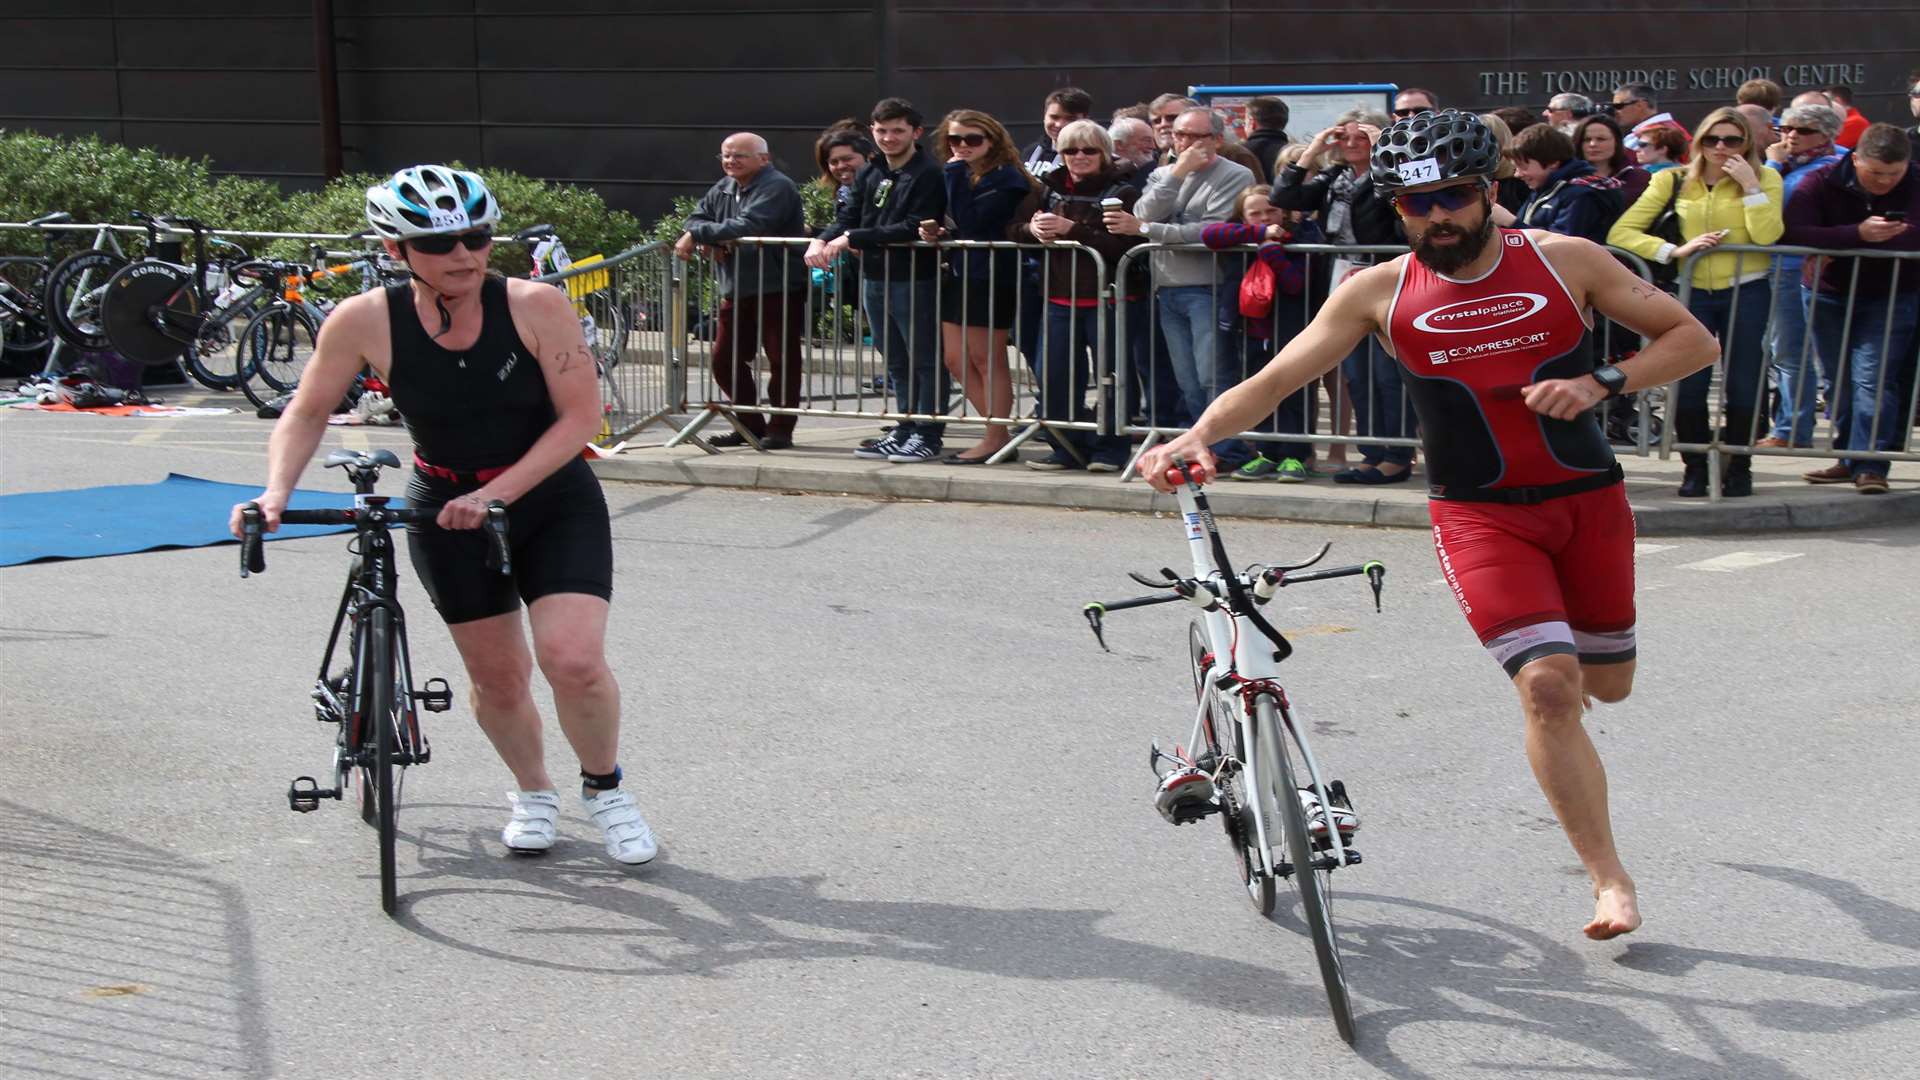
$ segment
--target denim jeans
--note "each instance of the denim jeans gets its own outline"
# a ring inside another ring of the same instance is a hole
[[[1818,354],[1807,334],[1807,309],[1811,302],[1811,291],[1799,284],[1801,258],[1782,258],[1775,277],[1772,321],[1768,336],[1772,375],[1778,394],[1771,434],[1796,446],[1810,446],[1819,386],[1831,376],[1817,361]]]
[[[1354,349],[1341,363],[1353,405],[1356,435],[1398,438],[1406,436],[1411,418],[1411,403],[1405,398],[1399,362],[1389,355],[1370,337]],[[1413,447],[1360,443],[1363,462],[1368,465],[1387,463],[1403,466],[1411,465],[1413,457]]]
[[[1123,300],[1126,315],[1125,342],[1129,371],[1126,389],[1126,419],[1140,418],[1150,427],[1189,427],[1194,418],[1186,415],[1184,399],[1168,358],[1164,332],[1155,326],[1152,301],[1144,297]]]
[[[1768,281],[1759,280],[1720,290],[1694,289],[1689,296],[1688,309],[1706,328],[1723,342],[1724,384],[1727,424],[1721,438],[1729,445],[1750,445],[1762,367],[1762,346],[1772,302]],[[1708,400],[1713,369],[1711,365],[1681,379],[1673,418],[1676,436],[1680,442],[1704,443],[1712,440]]]
[[[1165,336],[1172,368],[1184,405],[1195,420],[1201,415],[1213,398],[1218,343],[1215,289],[1211,286],[1162,287],[1157,293],[1159,323]]]
[[[1109,348],[1114,341],[1114,320],[1111,306],[1078,307],[1050,302],[1046,303],[1045,344],[1040,363],[1033,368],[1039,385],[1038,412],[1043,419],[1085,423],[1096,419],[1095,411],[1087,403],[1087,392],[1098,369],[1100,334],[1104,331]],[[1130,442],[1125,436],[1104,436],[1090,430],[1049,431],[1048,440],[1058,447],[1065,442],[1095,460],[1124,464],[1128,457]]]
[[[895,395],[898,412],[943,415],[951,394],[951,378],[939,361],[937,341],[940,317],[936,304],[935,281],[930,277],[923,281],[886,282],[870,276],[863,283],[864,309],[876,343],[881,347]],[[940,449],[943,440],[944,422],[901,422],[893,433],[900,441],[917,432],[931,448]]]
[[[1904,444],[1905,407],[1900,388],[1909,384],[1920,324],[1920,294],[1909,292],[1890,298],[1855,298],[1850,326],[1845,295],[1816,294],[1811,312],[1811,326],[1823,363],[1835,368],[1832,413],[1835,449],[1892,450]],[[1856,459],[1844,461],[1855,475],[1870,473],[1885,476],[1890,468],[1886,460]]]

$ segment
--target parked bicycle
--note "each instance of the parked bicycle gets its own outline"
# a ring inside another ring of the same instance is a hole
[[[56,212],[33,219],[25,224],[40,230],[43,248],[41,256],[15,256],[0,258],[0,350],[21,357],[31,356],[48,347],[52,340],[52,331],[46,308],[46,281],[55,261],[55,232],[45,227],[72,220],[68,212]]]
[[[532,279],[549,278],[573,300],[589,350],[595,360],[602,393],[603,415],[622,415],[627,409],[614,372],[633,327],[631,304],[614,293],[610,272],[590,269],[603,258],[597,254],[573,260],[551,224],[535,224],[502,240],[530,248]]]
[[[316,719],[335,728],[331,787],[322,787],[311,775],[294,778],[287,793],[291,811],[312,813],[323,799],[344,800],[350,789],[356,794],[362,819],[378,828],[382,909],[391,916],[397,909],[396,839],[398,806],[406,768],[430,761],[430,746],[418,723],[418,711],[442,712],[452,708],[452,694],[446,678],[433,677],[414,690],[404,613],[398,601],[392,527],[418,523],[432,524],[438,509],[392,506],[389,497],[373,494],[382,468],[399,468],[401,462],[391,450],[371,451],[336,450],[326,458],[326,467],[344,469],[355,490],[352,509],[287,509],[281,515],[282,524],[352,525],[355,531],[348,550],[354,555],[312,693]],[[263,519],[257,503],[242,510],[241,577],[264,571]],[[511,574],[506,506],[497,500],[489,504],[486,531],[491,540],[487,566]],[[344,651],[344,668],[334,670],[335,654]]]
[[[1356,1035],[1333,919],[1332,872],[1361,862],[1360,853],[1346,842],[1358,825],[1343,781],[1326,781],[1275,671],[1294,647],[1259,611],[1282,587],[1363,574],[1372,586],[1377,611],[1386,567],[1377,561],[1307,572],[1327,554],[1330,544],[1303,563],[1233,570],[1206,497],[1183,466],[1168,472],[1176,488],[1193,564],[1190,577],[1163,568],[1158,578],[1133,572],[1129,576],[1157,593],[1118,602],[1087,604],[1083,612],[1104,649],[1104,616],[1119,610],[1185,601],[1201,610],[1188,629],[1188,659],[1198,705],[1187,742],[1167,750],[1154,743],[1148,762],[1160,779],[1155,806],[1176,825],[1218,815],[1225,830],[1249,898],[1263,916],[1273,914],[1277,880],[1291,880],[1311,938],[1334,1020],[1343,1039],[1352,1044]]]
[[[255,260],[236,266],[232,271],[235,283],[248,285],[248,296],[254,293],[273,298],[258,305],[235,337],[230,379],[256,407],[266,407],[273,401],[293,392],[316,346],[319,330],[335,305],[330,298],[309,294],[308,287],[328,280],[359,277],[361,289],[378,286],[386,278],[380,254],[366,253],[342,263],[316,268],[283,260]]]
[[[206,359],[220,354],[231,340],[226,326],[247,311],[262,295],[223,296],[233,266],[252,258],[242,246],[211,234],[211,228],[191,218],[136,215],[149,226],[149,257],[121,266],[107,279],[99,301],[99,320],[108,344],[123,357],[155,367],[180,359],[194,378],[212,389],[232,389],[232,376],[208,369]],[[179,241],[158,239],[185,230],[192,238],[191,262],[186,260]],[[219,257],[210,259],[209,251],[218,249]]]

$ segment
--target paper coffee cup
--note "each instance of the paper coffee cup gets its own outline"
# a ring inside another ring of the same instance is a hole
[[[1101,205],[1103,213],[1110,212],[1118,212],[1122,210],[1123,204],[1121,199],[1113,197],[1109,197],[1101,200]]]

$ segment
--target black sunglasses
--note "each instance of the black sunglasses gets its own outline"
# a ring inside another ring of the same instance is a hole
[[[1695,141],[1703,146],[1719,146],[1731,149],[1742,147],[1746,141],[1745,137],[1740,135],[1709,135],[1700,135]]]
[[[1396,209],[1405,216],[1418,218],[1428,216],[1436,206],[1448,212],[1458,212],[1477,202],[1483,191],[1483,184],[1473,183],[1452,186],[1426,192],[1397,194],[1392,198]]]
[[[1392,109],[1392,115],[1397,118],[1408,118],[1430,110],[1424,107],[1416,107],[1412,108]]]
[[[463,246],[470,251],[482,251],[494,242],[492,234],[488,229],[459,234],[428,235],[410,238],[406,243],[420,253],[438,256],[451,253],[456,246]]]
[[[988,136],[980,133],[967,133],[963,134],[949,134],[947,137],[949,144],[962,145],[973,148],[984,146],[988,141]]]
[[[1063,156],[1079,156],[1083,155],[1100,156],[1105,152],[1099,147],[1086,146],[1063,147],[1057,152]]]
[[[1784,132],[1807,136],[1823,134],[1822,129],[1815,127],[1787,126],[1780,129]]]

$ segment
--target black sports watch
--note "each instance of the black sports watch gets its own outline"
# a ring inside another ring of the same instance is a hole
[[[1590,374],[1604,389],[1608,398],[1616,397],[1623,393],[1628,377],[1626,373],[1616,365],[1606,364],[1596,368]]]

